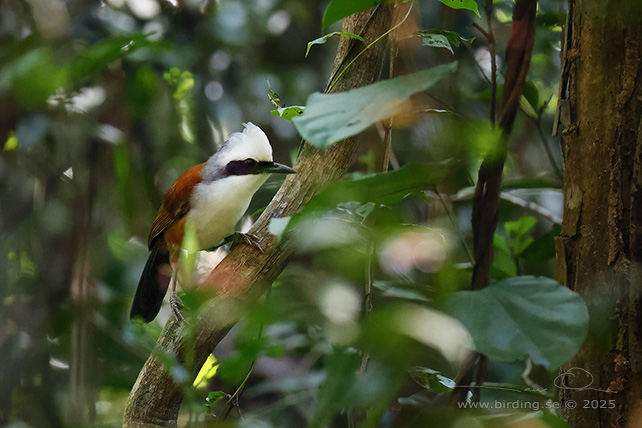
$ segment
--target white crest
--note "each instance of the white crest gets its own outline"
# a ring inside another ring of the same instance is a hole
[[[211,180],[216,178],[229,162],[251,158],[257,161],[272,161],[272,148],[266,135],[261,128],[250,122],[246,122],[242,132],[236,132],[230,135],[228,139],[219,150],[210,157],[202,173],[205,180]]]
[[[266,135],[260,128],[251,122],[244,123],[244,130],[241,132],[236,132],[232,134],[218,152],[213,156],[217,156],[217,163],[224,165],[233,160],[243,160],[248,158],[252,158],[258,161],[272,161],[272,148]]]

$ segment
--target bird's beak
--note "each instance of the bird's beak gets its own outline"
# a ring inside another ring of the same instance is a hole
[[[259,162],[257,173],[271,173],[288,174],[292,174],[297,172],[294,169],[282,164],[274,162]]]

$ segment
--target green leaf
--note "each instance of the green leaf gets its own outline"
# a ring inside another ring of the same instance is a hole
[[[475,12],[478,17],[480,17],[477,4],[474,0],[437,0],[442,3],[454,9],[466,9]]]
[[[294,117],[301,116],[304,112],[305,106],[291,106],[289,107],[282,107],[271,111],[272,116],[282,118],[291,121]]]
[[[389,297],[399,299],[404,299],[425,302],[429,300],[424,295],[417,291],[409,288],[404,288],[393,285],[391,286],[392,282],[374,281],[373,284],[374,287],[381,291],[381,295],[385,297]]]
[[[555,248],[554,241],[555,237],[559,236],[561,232],[561,225],[554,224],[551,230],[547,233],[534,240],[534,242],[529,246],[524,251],[521,255],[524,259],[543,262],[555,257]]]
[[[423,367],[411,367],[409,373],[415,382],[422,387],[432,392],[438,393],[449,392],[455,388],[456,384],[454,380],[444,376],[438,371]]]
[[[295,216],[297,217],[316,212],[325,212],[332,209],[342,202],[354,201],[362,203],[372,202],[376,204],[394,204],[399,202],[407,196],[426,189],[442,181],[450,171],[451,162],[443,162],[441,163],[410,163],[395,171],[377,174],[364,178],[351,181],[343,181],[333,182],[314,198]]]
[[[573,428],[573,426],[559,417],[555,415],[549,414],[540,414],[538,418],[539,421],[546,423],[546,426],[553,428]]]
[[[540,97],[538,89],[534,82],[530,80],[526,80],[523,87],[523,95],[526,99],[532,108],[535,110],[539,109],[540,106],[539,101]]]
[[[172,67],[169,71],[164,73],[163,78],[174,87],[173,97],[177,100],[181,100],[189,96],[190,92],[194,86],[195,83],[194,78],[192,73],[188,71],[182,71],[176,67]]]
[[[294,118],[293,122],[301,136],[317,147],[324,149],[333,143],[359,133],[371,125],[386,118],[399,114],[409,112],[414,110],[409,98],[415,93],[429,89],[447,75],[456,69],[457,63],[453,62],[408,75],[387,80],[345,92],[333,94],[324,94],[316,93],[311,95],[308,100],[305,112],[302,116]]]
[[[206,386],[211,378],[215,375],[218,368],[218,363],[215,357],[211,353],[199,371],[192,385],[196,388],[200,388]],[[221,398],[216,393],[222,393],[220,390],[215,392],[210,392],[206,400],[209,405],[213,404]]]
[[[5,143],[2,151],[12,151],[16,149],[18,145],[18,139],[13,130],[9,132],[9,134],[8,138]]]
[[[206,399],[206,404],[207,406],[211,406],[222,399],[229,397],[227,396],[229,395],[222,391],[210,391]]]
[[[145,33],[131,36],[116,36],[102,40],[88,47],[77,56],[79,57],[70,64],[71,80],[76,81],[99,72],[115,61],[126,57],[135,51],[141,48],[150,46],[155,44],[155,42],[150,41]]]
[[[552,279],[543,277],[523,276],[510,278],[490,285],[480,291],[463,291],[455,293],[447,298],[442,309],[461,321],[468,329],[472,336],[477,349],[492,359],[509,362],[529,358],[536,364],[542,365],[550,370],[554,370],[570,359],[577,351],[586,338],[588,327],[589,317],[586,305],[580,296]]]
[[[333,23],[348,16],[361,11],[366,10],[382,2],[382,0],[331,0],[324,13],[322,20],[322,27],[324,30]]]
[[[453,31],[440,30],[436,30],[426,30],[420,31],[414,34],[423,38],[422,44],[428,46],[448,49],[452,53],[454,53],[452,46],[459,47],[461,42],[472,43],[474,38],[467,39],[462,37],[457,33]]]
[[[534,241],[533,236],[528,236],[528,232],[530,232],[537,223],[537,219],[531,216],[525,216],[516,221],[504,222],[504,228],[508,234],[513,256],[516,257],[520,256]]]
[[[310,50],[313,45],[318,44],[325,44],[330,37],[338,35],[341,36],[355,39],[365,43],[365,41],[362,37],[352,33],[344,32],[333,32],[328,34],[309,42],[308,41],[305,57],[307,57]]]
[[[56,65],[52,51],[45,47],[39,47],[22,53],[12,61],[3,64],[0,68],[0,90],[11,90],[19,103],[24,106],[30,108],[40,107],[55,91],[66,86],[70,81],[68,67]]]
[[[273,90],[269,81],[270,80],[266,80],[268,87],[268,97],[270,101],[274,106],[274,107],[278,109],[283,107],[280,98],[277,93]]]
[[[426,46],[441,48],[445,48],[454,54],[452,47],[447,37],[441,34],[429,34],[423,37],[422,44]]]
[[[196,228],[192,221],[186,221],[184,229],[184,237],[181,245],[180,260],[180,265],[183,272],[189,273],[193,271],[195,266],[199,251],[201,247],[200,247],[196,233]],[[185,278],[189,278],[188,274]]]
[[[516,276],[517,274],[517,268],[511,253],[509,245],[503,237],[497,234],[495,234],[493,238],[494,256],[491,268],[491,276],[495,279],[504,279]]]
[[[175,104],[175,108],[180,119],[179,130],[184,140],[192,144],[194,143],[196,137],[193,128],[193,117],[194,103],[191,91],[195,85],[195,81],[192,73],[188,71],[182,71],[176,67],[172,67],[168,72],[164,73],[163,78],[174,88],[173,95]]]

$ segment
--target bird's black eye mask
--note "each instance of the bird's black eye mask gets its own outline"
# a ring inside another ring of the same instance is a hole
[[[255,171],[259,162],[251,158],[247,158],[249,159],[231,161],[226,165],[225,169],[226,175],[240,175],[257,174]]]
[[[295,172],[292,168],[270,161],[262,161],[258,162],[251,158],[240,161],[231,161],[226,165],[225,170],[226,175],[243,175],[254,174],[271,173],[290,174]]]

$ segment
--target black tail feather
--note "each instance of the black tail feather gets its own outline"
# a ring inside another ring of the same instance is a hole
[[[135,294],[130,313],[130,320],[139,317],[146,322],[150,322],[155,318],[159,311],[168,288],[170,278],[167,274],[166,269],[161,269],[162,265],[167,265],[169,270],[169,253],[162,250],[156,245],[152,249],[149,257],[142,274]]]

